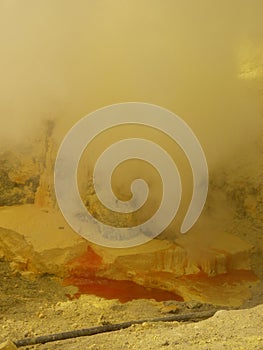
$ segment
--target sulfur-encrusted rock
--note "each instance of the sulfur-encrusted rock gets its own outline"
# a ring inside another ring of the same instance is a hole
[[[17,348],[13,342],[9,340],[5,341],[4,343],[0,344],[0,350],[16,350]]]

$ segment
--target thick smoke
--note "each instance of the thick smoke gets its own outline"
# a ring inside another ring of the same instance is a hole
[[[262,20],[263,4],[261,0],[208,1],[139,0],[131,1],[98,1],[46,0],[34,1],[2,0],[0,6],[1,77],[0,90],[1,140],[19,141],[33,134],[42,120],[57,120],[56,136],[59,142],[70,127],[78,120],[93,110],[109,104],[127,101],[143,101],[161,105],[178,114],[192,127],[204,148],[210,167],[221,162],[226,156],[237,151],[241,145],[255,139],[262,126],[262,93],[263,31]]]

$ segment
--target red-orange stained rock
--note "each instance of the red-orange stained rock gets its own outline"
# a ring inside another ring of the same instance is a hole
[[[89,246],[88,246],[87,250],[84,254],[77,258],[72,260],[68,264],[69,271],[69,275],[80,276],[84,277],[82,276],[93,274],[103,265],[102,261],[102,257],[95,253],[93,249]]]
[[[82,294],[92,294],[109,299],[118,299],[122,302],[126,302],[135,299],[154,299],[158,301],[172,300],[183,301],[182,297],[173,292],[161,289],[145,287],[129,280],[119,280],[102,277],[98,273],[107,270],[107,265],[104,264],[102,257],[95,253],[91,247],[88,247],[87,251],[81,256],[75,259],[69,263],[69,275],[64,281],[65,285],[73,285],[78,287],[78,292],[74,297],[78,297]],[[245,283],[257,281],[259,279],[252,270],[231,270],[226,273],[210,276],[202,271],[196,274],[190,274],[179,277],[174,281],[178,286],[183,285],[188,285],[201,290],[205,290],[209,287],[214,288],[221,287],[225,285],[234,287],[237,284],[245,282]],[[158,280],[171,278],[171,274],[163,271],[150,272],[151,278]]]
[[[132,281],[124,280],[113,280],[105,278],[93,276],[86,277],[84,278],[71,276],[65,280],[65,284],[77,286],[79,290],[74,297],[78,297],[82,294],[92,294],[109,299],[118,299],[122,302],[126,302],[135,299],[154,299],[157,301],[174,300],[183,301],[183,298],[178,295],[174,293],[154,288],[147,288],[143,286],[139,285]]]
[[[173,300],[183,301],[183,298],[171,292],[155,288],[149,288],[139,285],[132,281],[126,280],[114,280],[97,276],[96,273],[103,265],[101,257],[95,253],[91,247],[88,247],[87,252],[78,258],[69,263],[69,276],[64,281],[64,285],[73,285],[78,287],[78,292],[74,297],[78,297],[82,294],[92,294],[109,299],[118,299],[122,302],[126,302],[135,299],[154,299],[158,301]]]

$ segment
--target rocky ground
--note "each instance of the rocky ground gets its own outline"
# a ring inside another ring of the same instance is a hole
[[[48,275],[32,280],[11,272],[8,263],[2,260],[0,264],[0,327],[1,331],[0,342],[10,339],[14,341],[20,339],[102,325],[142,319],[146,319],[206,310],[215,309],[215,306],[196,302],[179,302],[173,301],[157,302],[153,300],[135,300],[125,303],[121,303],[117,300],[108,300],[90,295],[83,295],[78,299],[71,299],[70,295],[75,293],[74,288],[61,286],[58,279]],[[99,350],[112,348],[113,349],[203,349],[263,349],[263,305],[254,306],[263,299],[262,294],[257,294],[257,298],[252,299],[245,304],[246,309],[219,311],[211,318],[198,322],[159,322],[155,323],[147,322],[123,330],[91,336],[25,347],[25,349],[47,350],[62,349],[88,349]]]

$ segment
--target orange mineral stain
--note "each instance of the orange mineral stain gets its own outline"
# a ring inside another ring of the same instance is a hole
[[[135,299],[154,299],[158,301],[172,300],[183,301],[182,297],[174,293],[160,289],[154,288],[148,288],[135,283],[135,282],[127,280],[115,280],[98,276],[96,274],[103,266],[102,258],[93,251],[92,248],[88,247],[87,252],[78,258],[69,263],[69,276],[64,281],[64,285],[73,285],[78,287],[78,292],[73,296],[78,297],[82,294],[92,294],[109,299],[119,299],[120,302],[126,302]]]
[[[183,298],[178,295],[174,293],[155,288],[147,288],[143,286],[139,285],[132,281],[126,280],[112,280],[107,278],[103,278],[94,276],[90,276],[85,278],[81,278],[72,276],[72,277],[66,279],[66,283],[68,284],[77,286],[79,290],[75,295],[75,297],[79,297],[82,294],[92,294],[108,299],[119,299],[119,301],[123,303],[136,299],[154,299],[158,301],[172,300],[183,301]]]

